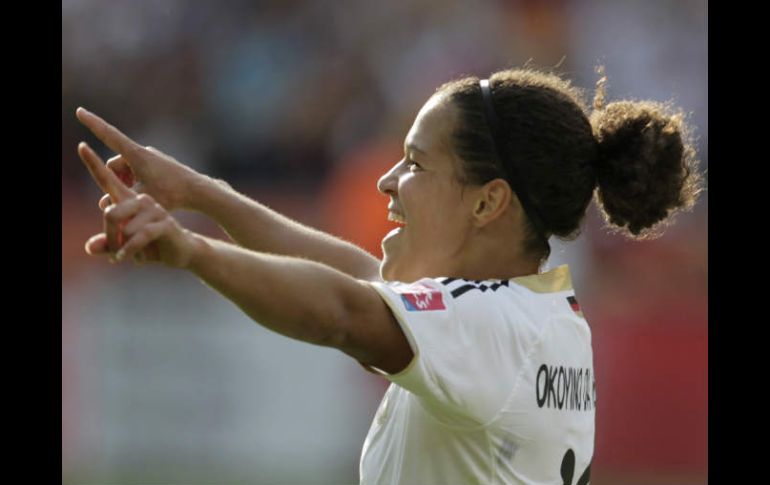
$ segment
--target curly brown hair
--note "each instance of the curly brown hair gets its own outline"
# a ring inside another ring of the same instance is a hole
[[[542,263],[551,255],[547,237],[552,235],[566,241],[577,238],[589,204],[594,195],[608,226],[632,239],[647,239],[659,236],[678,211],[692,209],[703,186],[703,178],[697,169],[698,162],[684,114],[667,104],[650,101],[619,101],[605,105],[606,79],[601,68],[591,114],[583,98],[583,92],[557,74],[527,67],[496,72],[489,79],[494,109],[497,114],[504,139],[495,141],[486,118],[479,78],[471,76],[448,82],[438,88],[437,93],[445,94],[459,111],[458,121],[452,136],[454,148],[463,163],[463,183],[483,184],[496,178],[506,178],[511,162],[515,160],[519,175],[526,180],[526,189],[533,208],[542,220],[547,238],[540,237],[528,217],[526,224],[525,252]],[[499,160],[494,142],[503,145],[508,160]]]

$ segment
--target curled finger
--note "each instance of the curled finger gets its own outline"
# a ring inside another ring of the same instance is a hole
[[[106,167],[114,172],[125,185],[130,188],[135,184],[135,178],[132,170],[126,159],[121,155],[119,154],[109,159],[106,163]]]
[[[132,218],[126,222],[121,231],[125,239],[129,239],[146,225],[152,222],[160,220],[167,216],[167,213],[156,204],[150,207],[145,207]]]
[[[140,195],[109,206],[104,211],[104,231],[107,237],[108,248],[111,252],[115,252],[123,246],[125,239],[123,236],[123,229],[128,220],[135,216],[143,210],[146,210],[155,203],[147,196]]]
[[[168,219],[154,222],[145,225],[135,234],[127,240],[123,247],[117,252],[116,259],[120,261],[133,256],[137,253],[143,250],[151,243],[161,236],[168,226]]]
[[[103,225],[103,230],[106,237],[107,247],[108,251],[113,253],[119,249],[124,244],[124,239],[122,235],[122,229],[125,223],[124,221],[112,215],[116,206],[117,205],[110,205],[104,210]]]
[[[105,194],[99,201],[98,205],[101,210],[105,210],[109,205],[113,204],[113,201],[111,199],[109,194]]]

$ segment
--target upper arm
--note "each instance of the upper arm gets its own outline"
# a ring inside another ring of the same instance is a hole
[[[375,289],[365,280],[356,280],[357,284],[346,302],[344,315],[340,324],[344,329],[340,340],[335,346],[364,365],[380,369],[390,374],[395,374],[407,367],[414,355],[411,347],[401,327],[389,307]]]

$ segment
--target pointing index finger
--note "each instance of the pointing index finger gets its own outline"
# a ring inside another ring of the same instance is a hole
[[[78,152],[81,159],[88,169],[98,186],[105,192],[109,194],[113,202],[118,202],[132,197],[136,195],[134,191],[124,185],[113,172],[106,167],[100,158],[85,142],[81,142],[78,146]]]
[[[119,130],[98,116],[79,106],[76,111],[76,115],[79,121],[89,129],[98,138],[111,149],[116,152],[121,154],[125,154],[133,149],[142,147]]]

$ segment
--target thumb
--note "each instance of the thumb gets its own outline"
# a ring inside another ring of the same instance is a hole
[[[107,241],[107,237],[105,233],[100,233],[89,238],[85,245],[85,251],[90,255],[98,255],[105,254],[109,253]]]

